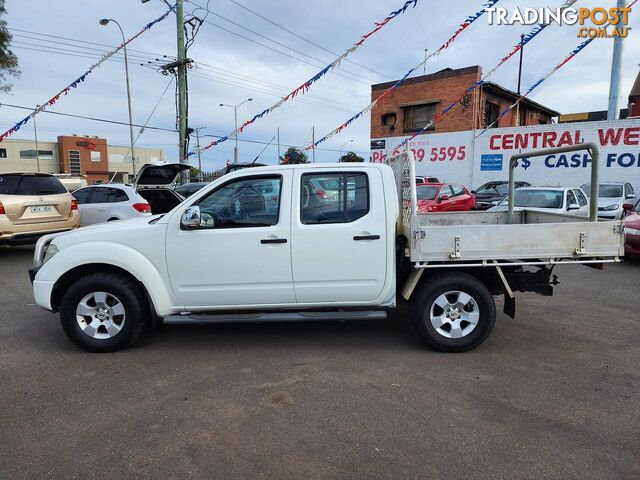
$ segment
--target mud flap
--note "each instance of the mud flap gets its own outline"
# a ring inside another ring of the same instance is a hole
[[[503,312],[508,316],[513,319],[515,319],[516,308],[516,304],[515,297],[512,297],[505,293],[504,298],[504,307]]]

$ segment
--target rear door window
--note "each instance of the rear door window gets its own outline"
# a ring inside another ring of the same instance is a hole
[[[451,186],[453,194],[452,196],[457,196],[464,195],[464,190],[461,186],[457,185],[453,185]]]
[[[123,190],[115,188],[109,188],[109,202],[112,203],[125,202],[129,200],[128,195]]]
[[[0,176],[0,194],[13,195],[23,195],[27,196],[36,195],[54,195],[67,193],[66,189],[60,181],[56,177],[44,175],[19,175],[5,174]]]
[[[369,211],[370,200],[367,174],[359,172],[355,173],[340,172],[336,173],[325,173],[303,174],[301,178],[301,190],[300,194],[301,208],[301,220],[303,224],[349,223],[364,217]]]

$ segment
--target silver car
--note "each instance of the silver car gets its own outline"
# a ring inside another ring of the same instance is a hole
[[[598,209],[598,216],[604,218],[617,220],[622,218],[624,213],[623,204],[628,203],[634,203],[636,196],[632,185],[627,182],[607,182],[599,184],[599,193],[597,201]],[[589,198],[591,196],[591,186],[588,182],[581,187]]]

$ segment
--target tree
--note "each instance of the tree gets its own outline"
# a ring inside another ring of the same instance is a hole
[[[11,89],[11,84],[7,83],[6,78],[8,76],[17,77],[21,74],[18,68],[18,59],[9,48],[12,37],[11,33],[8,31],[6,22],[2,17],[6,16],[5,0],[0,0],[0,91],[5,92],[9,92]]]
[[[308,163],[308,157],[306,153],[299,149],[295,147],[289,147],[285,153],[283,157],[280,157],[280,164],[304,164]]]
[[[364,158],[358,155],[352,151],[349,151],[341,157],[340,157],[339,161],[342,162],[365,162]]]

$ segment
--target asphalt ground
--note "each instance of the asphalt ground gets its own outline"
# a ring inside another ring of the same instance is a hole
[[[86,354],[67,341],[56,316],[34,306],[27,273],[33,248],[0,248],[0,478],[155,478],[494,479],[640,479],[640,319],[639,296],[640,262],[628,262],[597,271],[582,266],[557,268],[561,283],[552,299],[531,294],[519,295],[517,321],[500,314],[493,335],[479,349],[463,354],[440,354],[422,348],[401,311],[388,321],[168,327],[146,336],[139,346],[113,354]]]

